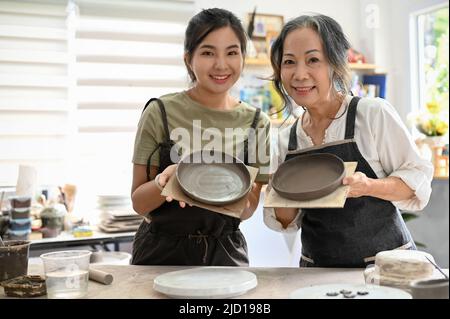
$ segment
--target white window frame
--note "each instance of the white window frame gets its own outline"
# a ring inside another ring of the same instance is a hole
[[[426,14],[445,8],[449,7],[449,2],[444,2],[437,5],[432,6],[413,12],[410,16],[410,43],[413,44],[411,52],[411,66],[410,64],[411,72],[411,103],[412,101],[411,110],[416,113],[421,111],[425,106],[425,73],[423,67],[424,64],[423,59],[424,54],[422,46],[424,34],[419,21],[419,16]],[[417,87],[417,91],[413,90]]]

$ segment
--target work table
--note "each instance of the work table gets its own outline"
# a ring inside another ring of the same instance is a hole
[[[263,268],[245,267],[240,269],[246,270],[252,272],[257,276],[258,284],[256,288],[236,298],[249,299],[287,299],[292,291],[302,287],[307,287],[313,285],[336,283],[359,284],[364,284],[363,269],[315,268]],[[193,267],[169,266],[145,266],[123,265],[94,265],[90,267],[111,273],[114,278],[113,283],[109,285],[105,285],[89,280],[87,299],[99,299],[120,298],[129,299],[133,298],[148,299],[163,299],[168,297],[153,290],[153,281],[157,276],[170,271],[181,270]],[[43,275],[43,268],[41,264],[31,264],[28,269],[28,274],[39,274]],[[0,292],[0,298],[5,298],[3,291]]]

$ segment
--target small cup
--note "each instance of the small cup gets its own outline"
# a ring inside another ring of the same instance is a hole
[[[432,279],[418,280],[411,282],[410,286],[412,293],[413,299],[449,299],[449,279]]]
[[[13,208],[29,208],[31,205],[31,197],[29,196],[11,196],[8,198],[10,201],[12,209]]]
[[[91,252],[86,250],[73,250],[71,251],[63,251],[47,253],[40,256],[44,264],[44,269],[46,277],[47,295],[50,299],[60,298],[65,299],[82,298],[87,294],[89,273],[89,265]]]
[[[12,219],[22,219],[29,218],[30,216],[30,208],[28,207],[24,207],[26,208],[15,208],[11,209],[10,213]]]

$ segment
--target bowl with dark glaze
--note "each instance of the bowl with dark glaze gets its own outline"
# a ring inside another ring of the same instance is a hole
[[[314,200],[328,195],[333,192],[340,186],[345,175],[345,166],[343,161],[338,157],[333,154],[327,153],[310,154],[300,155],[289,160],[281,164],[273,176],[272,183],[273,189],[282,197],[288,199],[297,201]]]

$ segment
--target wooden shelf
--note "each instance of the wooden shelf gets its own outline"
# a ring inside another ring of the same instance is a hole
[[[449,180],[449,176],[447,175],[434,175],[433,178],[435,180]]]
[[[360,63],[349,63],[349,66],[351,70],[369,70],[373,71],[380,68],[378,66],[374,64]]]

